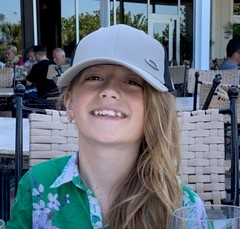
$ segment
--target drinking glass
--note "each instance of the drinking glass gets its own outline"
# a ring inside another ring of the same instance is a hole
[[[0,219],[0,229],[5,229],[5,222],[4,221]]]
[[[171,216],[171,229],[240,229],[240,206],[220,205],[194,205],[192,206],[179,208],[174,211]]]

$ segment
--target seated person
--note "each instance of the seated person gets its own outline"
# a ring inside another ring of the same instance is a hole
[[[22,66],[23,64],[23,62],[22,58],[20,58],[17,54],[17,47],[13,45],[9,45],[7,49],[7,61],[8,59],[6,66],[9,67],[14,67],[14,65]]]
[[[240,38],[234,38],[230,40],[227,45],[226,50],[227,55],[227,59],[222,62],[224,63],[221,64],[219,69],[221,70],[238,69],[239,69],[240,59]]]
[[[62,49],[58,47],[54,49],[52,54],[54,63],[57,65],[70,65],[71,61],[69,58],[66,58],[65,53],[66,52]]]
[[[24,70],[28,72],[29,74],[30,72],[30,71],[33,65],[37,63],[36,54],[36,46],[32,45],[33,46],[28,47],[26,51],[27,51],[27,58],[29,58],[25,61],[24,66]]]
[[[54,77],[58,77],[62,75],[64,71],[66,71],[70,66],[71,60],[68,58],[66,58],[65,51],[62,49],[58,47],[53,50],[52,55],[53,59],[51,65],[49,69],[49,73],[50,78]]]
[[[26,78],[26,85],[27,85],[24,97],[24,99],[33,99],[46,98],[48,93],[49,93],[57,88],[54,82],[49,82],[51,81],[47,79],[47,75],[49,64],[49,60],[47,57],[47,47],[42,45],[38,45],[36,49],[36,60],[39,62],[33,66],[29,74]]]

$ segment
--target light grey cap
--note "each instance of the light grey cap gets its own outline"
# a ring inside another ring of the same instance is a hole
[[[101,64],[114,64],[123,66],[131,70],[137,74],[158,90],[164,92],[169,91],[167,86],[165,84],[165,78],[164,73],[165,69],[165,50],[161,43],[156,40],[142,31],[126,25],[119,24],[116,25],[98,29],[85,37],[80,41],[76,48],[72,65],[69,69],[64,72],[57,82],[58,87],[63,87],[68,86],[75,76],[84,69],[91,66]]]

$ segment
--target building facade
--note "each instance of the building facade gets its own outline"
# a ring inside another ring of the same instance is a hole
[[[234,10],[234,6],[239,5],[240,0],[137,0],[20,0],[23,50],[30,45],[35,44],[44,44],[49,48],[49,52],[58,46],[66,48],[70,52],[82,37],[86,35],[86,27],[92,28],[93,30],[99,27],[107,26],[118,23],[130,24],[137,27],[144,28],[146,32],[163,42],[167,49],[169,61],[179,64],[185,59],[192,59],[195,68],[204,69],[209,69],[209,59],[219,58],[223,59],[226,55],[225,50],[226,45],[232,34],[226,33],[226,25],[230,22],[240,22],[240,16]],[[99,21],[98,25],[93,26],[91,21],[85,20],[88,15],[99,16]],[[70,23],[68,29],[73,34],[63,36],[66,30],[66,25],[63,25],[64,21]],[[70,43],[65,45],[68,38]],[[95,14],[97,10],[100,14]],[[137,15],[142,15],[139,19]]]

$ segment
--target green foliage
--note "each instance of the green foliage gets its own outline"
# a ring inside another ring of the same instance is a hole
[[[2,56],[1,55],[9,44],[15,45],[18,49],[20,54],[22,53],[21,46],[22,48],[21,31],[21,23],[13,23],[5,22],[5,15],[1,13],[0,14],[0,59],[4,61],[6,57]],[[100,9],[91,13],[83,13],[79,15],[79,23],[80,39],[81,39],[90,33],[100,28]],[[75,28],[75,22],[76,18],[74,14],[73,16],[66,18],[61,18],[62,32],[62,47],[65,49],[73,49],[76,43]],[[124,14],[124,23],[131,26],[142,30],[147,33],[147,25],[148,27],[147,19],[142,13],[134,15],[133,16],[130,11]],[[184,27],[181,24],[181,40],[180,38],[181,46],[181,59],[191,59],[192,47],[192,38],[185,35]],[[164,32],[163,30],[163,35],[158,34],[154,34],[154,38],[158,40],[163,43],[167,48],[168,44],[168,27],[167,25]],[[120,9],[118,8],[116,12],[117,19],[117,24],[121,23],[120,22]],[[113,13],[111,13],[110,19],[110,23],[113,24]]]
[[[231,35],[234,37],[240,37],[240,24],[235,22],[229,22],[224,26],[225,32],[226,34]],[[234,3],[233,12],[234,10],[234,15],[240,15],[240,4],[238,3]]]
[[[234,10],[234,15],[240,15],[240,4],[238,3],[239,4],[235,3],[234,2],[233,12]]]
[[[5,22],[5,15],[0,13],[0,61],[6,62],[6,56],[5,51],[7,46],[11,44],[16,46],[18,50],[18,53],[21,54],[22,52],[22,47],[21,30],[21,26],[20,22],[16,23],[13,23]]]
[[[233,22],[229,22],[224,26],[225,32],[225,33],[233,36],[234,37],[240,37],[240,24],[238,23]]]

